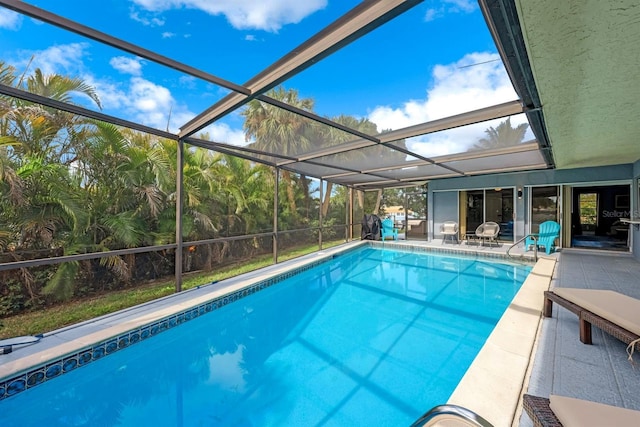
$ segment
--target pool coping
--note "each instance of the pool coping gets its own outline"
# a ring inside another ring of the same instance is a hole
[[[320,251],[215,283],[206,284],[186,291],[56,330],[45,334],[39,343],[16,348],[13,353],[0,356],[0,401],[116,351],[242,298],[310,268],[323,263],[338,255],[354,250],[364,245],[383,247],[389,243],[374,241],[355,241]],[[503,254],[496,253],[492,254],[425,246],[403,244],[393,246],[400,250],[415,252],[449,253],[486,258],[513,260]]]
[[[556,264],[556,257],[540,257],[530,273],[449,399],[447,403],[462,406],[475,412],[495,426],[517,426],[522,412],[521,397],[527,385],[534,357],[542,320],[543,292],[549,289]]]
[[[349,243],[243,274],[222,281],[207,284],[155,300],[46,333],[38,343],[15,348],[12,353],[0,356],[0,401],[82,366],[149,337],[226,305],[331,259],[335,256],[358,248],[367,243],[358,241]]]

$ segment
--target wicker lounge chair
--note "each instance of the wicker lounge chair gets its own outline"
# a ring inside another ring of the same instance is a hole
[[[553,302],[567,309],[577,315],[579,320],[580,341],[586,344],[592,344],[591,325],[596,326],[604,332],[629,345],[628,352],[633,353],[634,347],[640,350],[640,300],[622,294],[614,291],[606,290],[560,288],[556,287],[551,291],[544,291],[544,306],[543,313],[545,317],[551,317]]]
[[[441,227],[441,233],[443,237],[441,242],[444,243],[449,236],[452,242],[458,243],[458,223],[454,221],[445,221]]]
[[[640,418],[640,411],[617,407],[589,401],[560,396],[550,395],[550,399],[524,394],[523,399],[523,407],[533,423],[534,427],[567,427],[576,426],[585,427],[618,426],[628,426],[637,425]]]
[[[499,242],[495,241],[499,234],[500,230],[500,226],[495,222],[488,221],[490,222],[485,222],[478,226],[475,233],[478,238],[481,239],[483,244],[487,242],[487,241],[491,244],[495,243],[497,246]]]

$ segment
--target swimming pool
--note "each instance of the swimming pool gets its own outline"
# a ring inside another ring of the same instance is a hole
[[[5,425],[358,425],[363,424],[408,425],[430,407],[446,401],[529,272],[530,267],[471,258],[366,247],[345,254],[215,310],[86,366],[0,401],[0,410]]]

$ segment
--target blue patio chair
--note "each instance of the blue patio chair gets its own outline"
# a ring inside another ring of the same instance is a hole
[[[398,230],[394,226],[394,221],[390,218],[382,220],[381,225],[382,225],[381,230],[381,238],[383,241],[386,240],[386,237],[391,237],[395,240],[398,240]]]
[[[559,237],[560,229],[560,225],[554,221],[545,221],[539,225],[539,233],[533,234],[530,236],[536,236],[537,241],[531,237],[527,237],[525,241],[525,248],[528,250],[535,245],[539,248],[544,246],[546,254],[549,254],[555,250],[555,240]]]

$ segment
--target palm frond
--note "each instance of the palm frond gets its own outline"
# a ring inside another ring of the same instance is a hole
[[[106,216],[102,219],[103,224],[105,225],[118,242],[120,242],[127,247],[134,247],[139,245],[142,242],[144,231],[139,219],[134,216],[131,212],[123,212],[114,215]]]
[[[59,265],[56,271],[45,287],[42,289],[42,293],[46,295],[52,295],[61,300],[69,300],[73,295],[74,291],[75,279],[79,271],[80,264],[76,261],[71,261]]]
[[[120,279],[126,282],[129,282],[131,278],[131,271],[129,267],[125,261],[119,256],[113,256],[109,257],[105,257],[100,259],[100,264],[107,267],[111,271]]]

